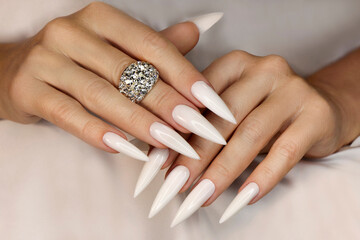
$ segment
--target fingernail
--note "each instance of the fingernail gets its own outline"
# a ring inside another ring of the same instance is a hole
[[[149,161],[146,162],[143,167],[138,179],[135,190],[134,194],[134,198],[136,198],[149,184],[160,170],[162,166],[165,162],[167,159],[169,155],[169,150],[167,149],[154,148],[149,155]]]
[[[177,105],[174,109],[172,113],[173,118],[177,123],[185,128],[191,132],[211,141],[219,144],[226,145],[226,141],[223,137],[217,130],[207,119],[194,109],[188,106],[184,105]]]
[[[224,14],[223,12],[213,12],[215,13],[211,13],[198,16],[192,18],[187,21],[189,21],[193,22],[198,28],[199,29],[199,33],[202,34],[212,27],[212,26],[222,18]]]
[[[191,90],[191,91],[195,98],[196,98],[204,105],[210,110],[220,117],[234,124],[236,124],[236,120],[235,118],[229,109],[224,102],[220,97],[208,84],[203,81],[197,81],[192,85]]]
[[[230,204],[225,211],[219,221],[220,224],[224,222],[234,215],[237,212],[245,206],[257,195],[259,191],[259,187],[256,183],[252,182],[253,183],[249,183],[241,192],[240,191]]]
[[[115,150],[119,152],[129,156],[136,159],[144,161],[148,161],[149,160],[148,156],[132,144],[120,136],[112,132],[106,132],[103,137],[103,141],[106,145]]]
[[[172,222],[171,227],[175,226],[190,216],[197,210],[211,197],[215,190],[215,186],[213,182],[212,181],[208,179],[204,179],[193,189],[184,201],[177,212],[175,217],[173,221]]]
[[[156,215],[159,211],[165,207],[170,200],[174,198],[184,185],[188,179],[190,175],[189,169],[183,166],[176,166],[170,173],[161,187],[153,203],[149,214],[149,218],[151,218]]]
[[[196,159],[200,159],[199,155],[196,152],[185,139],[181,137],[178,133],[169,127],[163,124],[156,122],[154,122],[150,127],[150,135],[157,140],[168,147],[190,158]]]

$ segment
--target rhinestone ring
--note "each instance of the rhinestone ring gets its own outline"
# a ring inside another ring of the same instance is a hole
[[[132,101],[132,102],[139,103],[153,87],[157,81],[159,77],[159,73],[154,66],[147,62],[142,61],[138,61],[131,64],[125,69],[120,78],[119,88],[120,92]]]

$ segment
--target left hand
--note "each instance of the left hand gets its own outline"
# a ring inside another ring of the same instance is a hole
[[[310,85],[302,78],[296,75],[282,57],[276,56],[257,57],[242,51],[233,51],[212,63],[203,73],[221,96],[236,118],[238,125],[231,124],[221,119],[212,113],[207,113],[206,117],[229,142],[225,147],[210,142],[197,136],[191,136],[189,142],[201,157],[201,161],[195,161],[182,155],[177,157],[169,169],[168,173],[178,165],[182,165],[188,168],[190,172],[190,177],[180,192],[186,191],[203,172],[203,174],[197,183],[204,179],[210,179],[215,184],[215,191],[203,206],[210,205],[250,164],[261,151],[269,151],[265,159],[258,165],[239,190],[240,191],[251,182],[257,183],[259,191],[250,203],[255,203],[270,191],[294,166],[303,156],[318,157],[329,155],[354,139],[357,135],[348,132],[349,126],[349,116],[345,116],[338,101],[321,89]],[[163,167],[167,167],[171,162],[170,158]]]

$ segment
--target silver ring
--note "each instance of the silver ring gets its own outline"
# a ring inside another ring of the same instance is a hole
[[[131,64],[125,69],[120,78],[119,88],[120,92],[133,102],[138,103],[148,94],[153,87],[157,81],[159,77],[159,73],[154,66],[147,62],[142,61],[138,61]]]

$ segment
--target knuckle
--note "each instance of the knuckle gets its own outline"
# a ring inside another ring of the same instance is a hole
[[[87,136],[92,135],[94,135],[94,133],[98,132],[99,126],[100,125],[98,120],[91,119],[87,121],[86,121],[84,125],[80,128],[80,135],[83,139],[87,139]]]
[[[67,36],[72,33],[73,33],[76,28],[75,24],[69,19],[65,17],[60,17],[53,20],[46,24],[42,31],[42,41],[46,42],[50,42],[58,40],[60,36]]]
[[[245,120],[243,124],[243,129],[242,133],[246,140],[250,142],[248,143],[254,144],[259,142],[263,137],[263,130],[264,126],[263,122],[259,120],[256,118],[249,118]]]
[[[34,65],[32,64],[37,64],[41,63],[44,58],[44,57],[46,53],[46,49],[40,44],[35,44],[29,51],[24,61],[24,65],[28,66],[27,65],[29,64]]]
[[[318,95],[314,97],[313,97],[311,101],[310,100],[312,108],[315,110],[314,112],[319,114],[321,116],[326,116],[331,115],[332,110],[333,111],[331,106],[327,100],[326,100],[322,97]]]
[[[220,161],[216,162],[213,167],[216,172],[217,175],[220,176],[226,176],[228,179],[231,175],[232,177],[232,173],[231,169]]]
[[[295,160],[298,155],[300,148],[299,144],[297,142],[288,140],[289,141],[284,142],[281,142],[275,145],[275,150],[284,160],[289,161],[295,161]]]
[[[152,100],[151,104],[154,106],[158,107],[157,108],[162,106],[165,107],[170,105],[169,103],[175,102],[174,101],[176,96],[178,96],[178,94],[176,90],[171,87],[167,87],[169,88],[165,90],[167,91],[159,91],[155,92],[157,93]],[[150,93],[151,95],[151,92]]]
[[[69,123],[74,116],[76,116],[76,112],[74,106],[75,105],[81,106],[79,105],[81,104],[73,100],[68,99],[68,100],[57,101],[56,104],[48,104],[48,105],[44,107],[44,110],[48,112],[50,118],[53,122],[54,124],[59,125],[63,125]]]
[[[107,4],[101,1],[95,1],[90,3],[82,10],[86,11],[90,11],[91,12],[96,11],[100,11],[98,10],[104,8],[108,6]]]
[[[229,58],[233,60],[245,59],[245,58],[249,56],[249,53],[245,52],[247,51],[239,50],[233,50],[227,54],[225,55]]]
[[[189,67],[185,64],[178,64],[178,70],[175,75],[175,72],[174,75],[175,76],[177,77],[174,79],[182,79],[184,75],[185,77],[186,75],[184,74],[189,74]]]
[[[95,77],[90,79],[89,79],[86,85],[83,89],[82,95],[83,101],[86,105],[92,105],[104,102],[103,99],[107,97],[106,93],[109,89],[110,84],[106,81],[103,81]]]
[[[262,166],[261,170],[261,174],[262,174],[264,179],[270,179],[268,180],[274,179],[275,174],[276,175],[274,171],[270,166],[266,165]]]
[[[285,58],[282,57],[278,55],[269,55],[263,58],[263,66],[266,68],[268,68],[275,71],[280,71],[289,70],[290,68],[288,63]]]
[[[107,17],[109,14],[109,10],[111,10],[111,6],[101,1],[95,1],[90,3],[82,9],[73,15],[72,16],[73,18],[82,24],[88,26],[92,24],[94,28],[99,20],[99,18]]]
[[[159,34],[156,32],[152,30],[145,34],[145,36],[143,42],[144,49],[148,49],[150,50],[152,54],[161,52],[165,50],[170,48],[172,46],[169,41],[164,38]]]
[[[241,50],[233,50],[224,56],[224,59],[230,63],[234,64],[234,62],[237,66],[241,66],[245,63],[248,63],[251,58],[250,58],[252,55],[245,51]]]
[[[140,108],[133,108],[129,114],[128,120],[129,124],[133,125],[134,126],[144,126],[145,119],[147,119],[146,116],[146,111]]]

